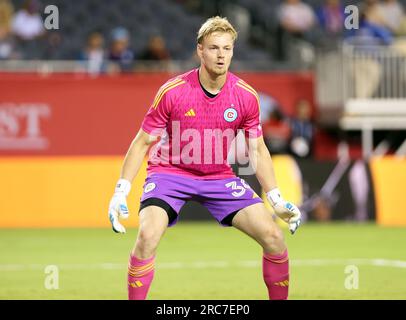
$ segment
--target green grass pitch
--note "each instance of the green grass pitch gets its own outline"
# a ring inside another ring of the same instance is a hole
[[[136,236],[136,229],[130,229],[126,235],[115,234],[109,229],[1,229],[0,234],[0,299],[126,299],[126,271],[128,255]],[[291,266],[290,299],[406,299],[406,228],[385,228],[370,224],[304,224],[295,235],[285,234],[289,250]],[[168,229],[158,249],[155,278],[149,295],[149,299],[267,299],[267,293],[262,279],[260,247],[252,240],[235,229],[219,227],[215,222],[197,223],[180,222],[176,227]],[[55,290],[45,289],[46,276],[45,269],[46,265],[56,265],[59,271],[59,288]],[[347,266],[356,266],[358,270],[358,289],[346,289],[345,282],[356,274],[345,273]]]

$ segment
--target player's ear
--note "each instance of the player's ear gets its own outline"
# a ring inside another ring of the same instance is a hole
[[[203,45],[199,43],[198,43],[196,48],[197,54],[199,57],[200,59],[202,56]]]

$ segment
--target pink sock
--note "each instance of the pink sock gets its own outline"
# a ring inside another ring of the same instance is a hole
[[[289,280],[289,267],[288,252],[286,249],[282,254],[276,255],[268,254],[264,253],[263,258],[263,277],[268,290],[270,300],[285,300],[288,298]]]
[[[145,300],[152,281],[154,276],[154,266],[155,256],[145,260],[141,260],[134,256],[130,256],[130,259],[128,269],[128,300]]]

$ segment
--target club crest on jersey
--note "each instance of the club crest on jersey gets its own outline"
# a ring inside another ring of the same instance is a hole
[[[238,116],[238,115],[237,111],[233,108],[229,108],[225,110],[224,115],[224,119],[228,122],[232,122],[236,120]]]
[[[155,183],[148,183],[145,187],[144,192],[147,193],[155,189],[156,185]]]

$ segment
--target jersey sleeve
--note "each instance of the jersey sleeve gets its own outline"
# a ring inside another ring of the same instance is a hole
[[[158,136],[162,134],[168,123],[172,106],[172,102],[171,99],[166,92],[162,91],[162,87],[158,92],[150,108],[144,118],[141,127],[145,132],[154,136]]]
[[[242,124],[241,125],[241,129],[243,129],[246,137],[254,139],[262,136],[262,128],[260,122],[260,111],[259,100],[258,96],[250,95],[246,96],[245,111],[245,116]]]

